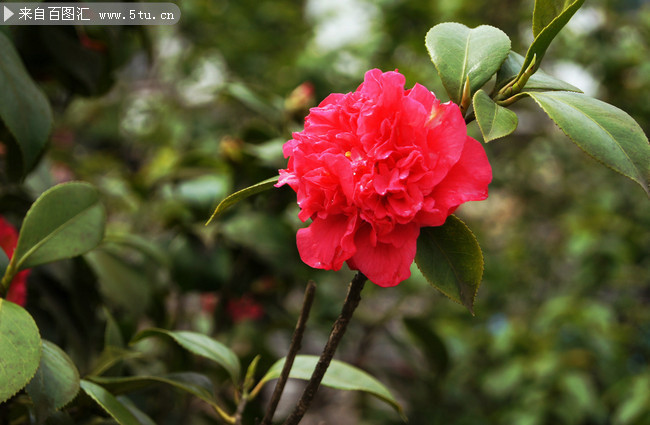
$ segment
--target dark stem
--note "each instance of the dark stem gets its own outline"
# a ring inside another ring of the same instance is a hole
[[[284,423],[284,425],[297,425],[301,420],[313,400],[324,375],[327,370],[352,316],[361,299],[361,293],[367,278],[359,271],[350,284],[342,309],[341,313],[334,324],[327,343],[321,355],[314,371],[298,403],[291,414]]]
[[[475,113],[472,111],[465,119],[465,121],[466,125],[470,123],[475,120]]]
[[[289,376],[295,357],[300,348],[310,310],[313,303],[316,286],[313,281],[309,281],[306,288],[301,312],[293,334],[291,342],[280,377],[277,382],[263,419],[260,425],[270,425],[274,414]]]
[[[236,412],[234,416],[234,424],[237,425],[242,425],[242,421],[244,409],[247,403],[249,398],[249,394],[245,392],[241,395],[241,397],[237,406]]]

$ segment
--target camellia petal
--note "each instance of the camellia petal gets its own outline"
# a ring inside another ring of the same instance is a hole
[[[398,246],[390,242],[377,241],[373,245],[372,230],[369,225],[365,225],[356,233],[355,242],[358,251],[347,261],[351,269],[359,270],[374,283],[383,287],[395,286],[410,277],[410,267],[415,258],[417,237],[419,233],[419,226],[408,226],[404,228],[404,232],[395,232],[396,236],[401,239]]]
[[[284,145],[283,151],[288,160],[287,168],[281,171],[277,186],[288,185],[296,192],[301,221],[313,220],[309,226],[298,231],[297,244],[302,260],[314,268],[338,270],[346,260],[349,267],[360,271],[379,286],[395,286],[410,276],[410,266],[414,258],[420,228],[424,226],[439,226],[461,203],[487,198],[487,187],[493,175],[482,146],[467,135],[465,122],[458,106],[450,102],[442,103],[424,86],[417,84],[410,90],[404,90],[405,77],[397,72],[383,72],[375,69],[367,72],[363,82],[355,92],[330,95],[305,118],[304,130],[293,134],[293,138]]]
[[[450,170],[446,177],[436,188],[433,194],[435,198],[439,201],[439,206],[443,206],[449,209],[454,209],[459,205],[467,201],[474,200],[485,200],[488,196],[487,184],[491,181],[492,177],[491,168],[484,150],[481,143],[467,136],[467,140],[460,159]]]
[[[27,292],[27,279],[31,270],[23,270],[15,275],[9,287],[6,298],[7,300],[19,305],[23,306],[26,304]],[[1,248],[10,259],[12,256],[18,241],[18,232],[12,225],[1,216],[0,217],[0,250]]]
[[[297,244],[301,258],[304,262],[312,267],[329,270],[339,270],[345,261],[353,255],[356,249],[354,243],[354,235],[356,223],[356,217],[349,217],[342,215],[320,218],[316,217],[310,226],[299,230],[297,236]]]

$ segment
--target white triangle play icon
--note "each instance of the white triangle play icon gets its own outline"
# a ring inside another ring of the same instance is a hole
[[[14,13],[9,9],[5,6],[4,7],[4,22],[6,22],[10,17],[14,15]]]

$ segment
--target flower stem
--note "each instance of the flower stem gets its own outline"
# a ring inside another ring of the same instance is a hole
[[[249,394],[245,392],[243,393],[241,397],[239,402],[234,416],[234,420],[232,423],[235,425],[242,425],[242,421],[244,409],[249,399]]]
[[[314,371],[298,403],[291,414],[284,423],[284,425],[296,425],[299,423],[312,402],[325,373],[347,328],[347,326],[353,314],[361,299],[361,292],[367,279],[361,272],[358,272],[351,282],[343,305],[341,313],[334,324],[327,343],[321,355]]]
[[[14,277],[15,273],[11,264],[11,262],[5,271],[4,275],[0,277],[0,297],[3,298],[5,297],[9,289],[10,284]]]
[[[306,288],[301,312],[293,334],[289,350],[286,357],[283,369],[275,387],[264,417],[260,425],[270,425],[276,409],[289,376],[295,357],[301,346],[306,324],[314,298],[316,286],[313,281],[309,281]]]

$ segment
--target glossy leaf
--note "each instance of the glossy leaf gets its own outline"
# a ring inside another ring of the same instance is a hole
[[[234,383],[238,383],[241,369],[239,360],[235,353],[227,347],[219,342],[203,334],[189,331],[172,331],[156,328],[150,328],[140,332],[132,339],[131,344],[146,338],[157,336],[165,336],[171,338],[184,348],[195,354],[206,358],[224,367],[232,379]]]
[[[26,386],[38,370],[41,354],[41,340],[38,328],[30,314],[23,308],[13,303],[0,298],[0,403],[4,402]]]
[[[483,268],[483,256],[477,240],[469,228],[459,219],[452,214],[442,226],[422,228],[417,243],[416,264],[429,283],[451,299],[465,306],[473,315],[473,303],[482,278]]]
[[[535,70],[538,69],[544,55],[553,40],[559,32],[568,22],[575,13],[583,4],[585,0],[564,1],[564,7],[558,15],[554,18],[535,35],[535,38],[528,50],[522,68],[518,74],[520,77],[536,56]],[[550,6],[537,6],[541,3],[550,3],[557,4],[562,3],[554,0],[536,0],[536,9],[541,8],[545,10],[550,10]],[[545,13],[543,18],[538,18],[538,25],[547,21],[549,14]],[[537,15],[541,16],[540,11]]]
[[[507,35],[497,28],[485,25],[471,29],[462,24],[454,23],[442,23],[431,28],[426,36],[426,46],[444,86],[451,100],[459,105],[462,98],[464,84],[469,76],[471,94],[484,85],[497,71],[508,55],[510,48],[510,40]]]
[[[140,423],[134,415],[108,391],[102,387],[88,380],[81,380],[80,385],[83,390],[116,421],[121,425],[140,425]]]
[[[206,225],[210,223],[216,216],[220,214],[233,205],[253,195],[270,189],[278,182],[279,176],[278,175],[236,192],[227,197],[219,203]]]
[[[473,105],[476,119],[482,134],[485,142],[489,142],[493,140],[507,136],[513,133],[517,127],[518,123],[517,115],[512,111],[494,102],[485,91],[479,89],[474,96]]]
[[[609,104],[582,94],[567,92],[529,92],[524,94],[532,97],[535,101],[573,142],[588,154],[612,169],[637,182],[650,197],[650,145],[646,136],[638,124],[625,112]]]
[[[46,419],[50,414],[66,405],[76,397],[80,387],[80,378],[77,368],[67,354],[56,345],[46,340],[42,340],[42,354],[39,367],[34,377],[28,384],[26,389],[34,404],[38,421]]]
[[[34,203],[28,212],[23,223],[11,263],[15,271],[54,261],[72,257],[82,254],[92,249],[99,244],[103,237],[105,222],[105,210],[99,199],[98,192],[91,184],[80,182],[72,182],[58,185],[43,193]]]
[[[580,89],[564,81],[554,77],[546,73],[539,68],[528,80],[523,89],[529,91],[567,91],[582,92]],[[496,87],[501,87],[517,76],[523,65],[524,61],[524,57],[513,51],[511,51],[508,57],[499,70],[497,74]]]
[[[373,395],[393,406],[403,417],[403,412],[401,406],[386,387],[375,378],[360,369],[343,362],[333,359],[330,365],[322,380],[322,385],[333,388],[343,390],[348,390],[363,391]],[[295,357],[289,377],[304,380],[309,380],[317,364],[319,357],[310,355],[299,355]],[[261,383],[265,383],[271,380],[278,378],[281,374],[285,359],[283,358],[274,363],[261,380]]]
[[[34,167],[48,140],[53,121],[52,112],[47,98],[35,84],[28,74],[11,42],[4,34],[0,32],[0,86],[0,119],[13,135],[20,149],[22,156],[22,170],[24,174]]]

